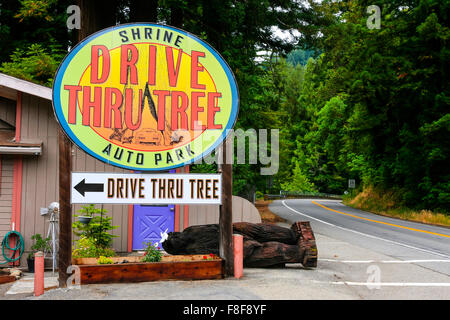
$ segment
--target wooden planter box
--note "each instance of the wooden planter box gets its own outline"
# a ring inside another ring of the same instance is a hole
[[[130,263],[142,262],[143,257],[141,256],[131,256],[129,257],[109,257],[109,259],[113,260],[114,263],[122,263],[126,260]],[[73,258],[72,260],[72,264],[77,265],[97,265],[97,262],[98,258]]]
[[[180,261],[184,262],[189,261],[203,261],[205,256],[210,257],[209,255],[166,255],[162,257],[161,262],[171,262]],[[122,256],[118,257],[108,257],[115,263],[125,263],[123,262],[133,263],[142,262],[143,256]],[[72,265],[97,265],[98,258],[72,258]],[[216,256],[213,256],[213,259],[220,259]]]
[[[14,276],[4,274],[0,274],[0,284],[2,284],[16,281],[16,277]]]
[[[198,257],[203,259],[203,255],[197,256],[168,256],[160,262],[144,263],[146,262],[136,262],[113,264],[100,265],[96,264],[80,264],[76,265],[80,268],[80,284],[111,283],[144,282],[148,281],[167,280],[191,280],[214,279],[219,279],[223,278],[223,260],[219,258],[208,260],[199,260]],[[121,259],[125,259],[129,261],[131,257],[115,257]],[[171,262],[167,257],[173,257]],[[137,259],[142,257],[132,257]]]

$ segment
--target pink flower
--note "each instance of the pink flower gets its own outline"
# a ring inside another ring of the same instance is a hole
[[[207,259],[207,256],[203,256],[203,259]]]

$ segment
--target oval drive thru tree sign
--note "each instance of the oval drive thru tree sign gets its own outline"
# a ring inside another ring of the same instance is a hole
[[[109,164],[127,169],[145,171],[161,171],[189,164],[211,152],[226,138],[227,130],[233,128],[238,112],[238,91],[234,75],[222,57],[209,45],[197,37],[182,30],[163,25],[139,23],[115,26],[98,32],[81,41],[65,58],[56,73],[53,90],[53,104],[56,117],[65,132],[75,144],[94,157]]]

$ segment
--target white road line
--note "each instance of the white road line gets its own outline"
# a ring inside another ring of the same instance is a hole
[[[372,260],[346,260],[326,259],[320,259],[317,261],[336,262],[352,264],[367,264],[372,263],[393,264],[414,263],[450,263],[450,260],[441,260],[437,259],[423,260],[384,260],[380,261]]]
[[[380,240],[401,246],[409,248],[439,256],[449,259],[450,259],[450,256],[443,254],[424,249],[412,246],[394,241],[367,234],[357,231],[343,227],[339,226],[333,224],[302,213],[288,206],[285,202],[285,200],[282,200],[282,204],[287,208],[296,213],[302,215],[311,219],[325,224],[334,227],[361,235],[371,238]]]
[[[317,281],[313,280],[314,283],[328,284],[339,285],[362,286],[373,287],[381,286],[402,287],[450,287],[450,283],[428,283],[406,282],[353,282],[347,281],[335,282]]]

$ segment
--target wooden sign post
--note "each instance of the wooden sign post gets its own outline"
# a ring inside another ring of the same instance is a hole
[[[224,270],[226,276],[234,276],[234,262],[233,239],[232,210],[232,165],[230,160],[233,155],[226,153],[232,148],[228,148],[233,141],[230,137],[223,142],[223,159],[224,163],[221,165],[222,181],[222,203],[220,207],[219,224],[219,256],[225,260]]]
[[[67,268],[71,265],[72,253],[72,216],[70,200],[70,190],[69,186],[71,185],[72,153],[72,143],[60,128],[58,132],[59,156],[59,201],[60,205],[59,214],[59,240],[58,263],[59,283],[59,287],[66,287],[66,283],[69,276],[67,273]]]

